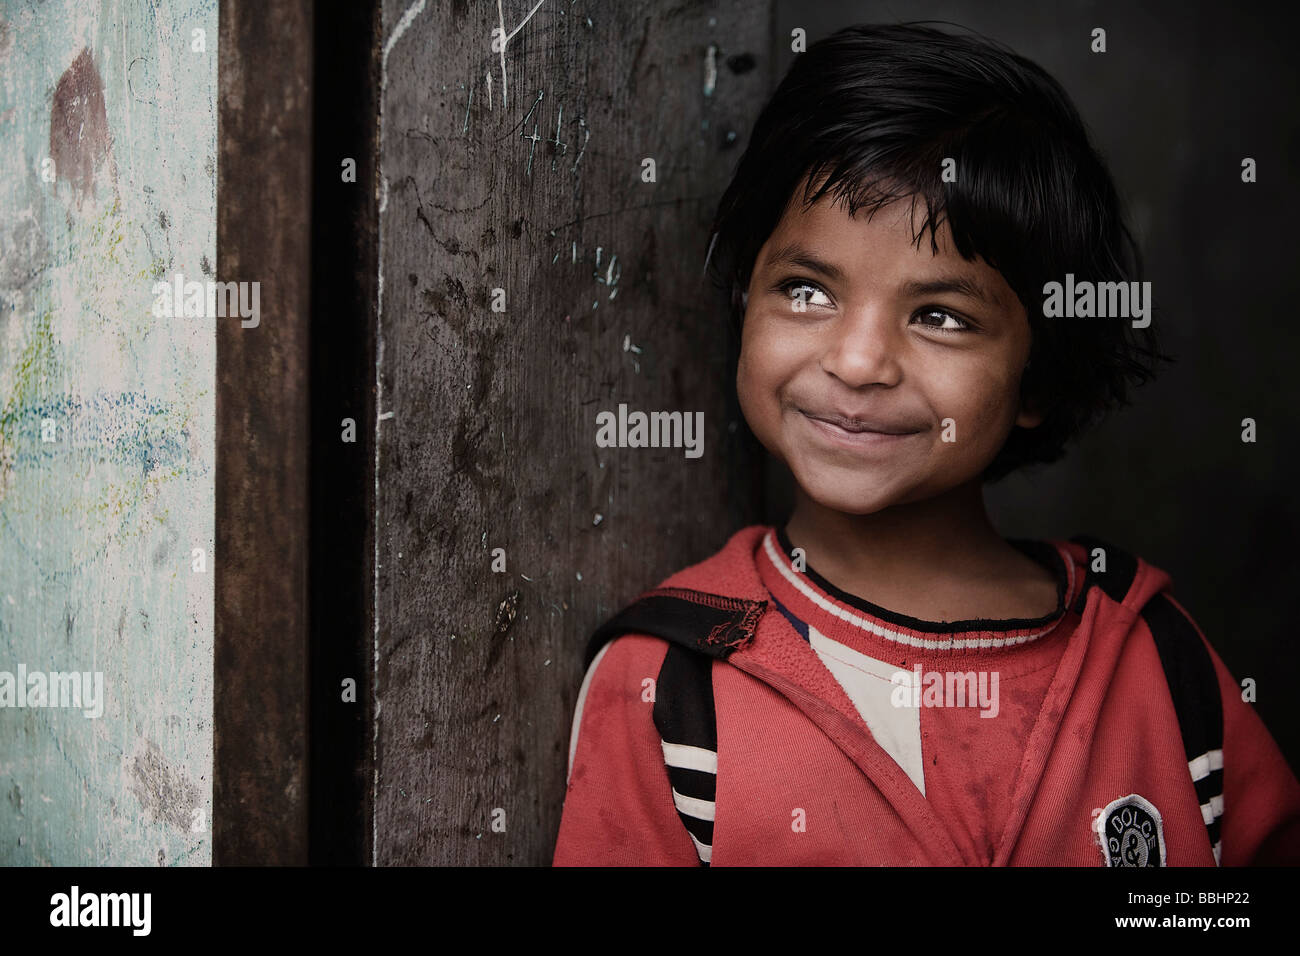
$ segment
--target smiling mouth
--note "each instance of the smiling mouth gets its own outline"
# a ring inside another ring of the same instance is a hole
[[[920,433],[921,429],[888,423],[846,418],[832,414],[815,414],[799,409],[803,415],[829,433],[846,437],[864,439],[883,439],[904,437]]]

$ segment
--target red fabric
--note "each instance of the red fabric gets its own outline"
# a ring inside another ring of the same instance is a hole
[[[922,709],[928,800],[875,740],[836,678],[775,607],[768,608],[750,645],[713,664],[719,757],[712,865],[1104,865],[1093,811],[1134,792],[1152,803],[1161,814],[1167,865],[1214,865],[1172,704],[1153,641],[1138,612],[1145,602],[1168,587],[1169,575],[1139,559],[1137,575],[1122,606],[1094,586],[1081,613],[1035,644],[1001,651],[1006,668],[1034,665],[1002,687],[1002,715],[981,720],[974,710]],[[596,668],[585,698],[554,858],[555,865],[699,865],[693,845],[674,807],[651,704],[643,699],[643,680],[656,677],[668,644],[659,638],[631,634],[614,640]],[[1225,716],[1222,864],[1300,863],[1300,786],[1252,706],[1241,701],[1239,686],[1211,648],[1221,687]],[[669,577],[663,584],[758,600],[769,599],[757,551],[769,527],[754,525],[735,534],[719,554]],[[1084,548],[1069,542],[1052,542],[1084,565]],[[1049,674],[1034,718],[1028,718],[1044,674]],[[970,720],[1001,728],[969,728]]]
[[[972,672],[997,673],[998,715],[984,718],[977,707],[920,707],[920,732],[926,799],[945,822],[965,856],[990,862],[1011,808],[1012,792],[1027,740],[1077,617],[1067,612],[1046,626],[949,631],[943,636],[901,625],[857,604],[848,604],[804,573],[794,584],[792,562],[772,544],[770,553],[761,538],[756,560],[762,585],[789,611],[836,643],[905,672],[920,666],[923,673]],[[1082,585],[1082,574],[1067,548],[1060,552],[1069,569],[1063,603],[1068,609]],[[932,643],[949,637],[953,646],[936,648],[909,646],[908,639]],[[981,647],[984,642],[1002,646]]]
[[[649,636],[628,635],[615,639],[599,662],[584,702],[578,745],[571,771],[555,860],[555,865],[699,865],[695,848],[674,807],[660,739],[652,719],[653,702],[644,700],[643,680],[656,680],[669,644]]]

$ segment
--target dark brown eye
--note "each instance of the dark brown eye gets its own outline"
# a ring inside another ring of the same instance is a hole
[[[785,294],[792,304],[798,301],[800,291],[804,305],[814,305],[819,306],[830,305],[829,298],[821,288],[813,283],[802,280],[794,279],[785,282],[778,286],[778,290]],[[814,301],[813,296],[819,294],[826,298],[825,302]]]
[[[922,319],[921,324],[936,331],[949,332],[969,331],[972,327],[969,322],[944,309],[932,308],[920,310],[914,318]],[[938,317],[938,322],[926,321]]]

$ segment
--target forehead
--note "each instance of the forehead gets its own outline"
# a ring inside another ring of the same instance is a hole
[[[871,277],[872,281],[898,284],[939,279],[954,280],[997,308],[1019,310],[1019,302],[1003,276],[980,257],[967,261],[957,252],[946,218],[940,220],[932,236],[929,229],[922,230],[928,211],[922,196],[908,195],[875,208],[860,208],[851,216],[846,198],[828,192],[810,206],[803,204],[802,183],[794,192],[776,228],[760,250],[753,270],[806,265],[810,258],[834,267],[848,279]]]

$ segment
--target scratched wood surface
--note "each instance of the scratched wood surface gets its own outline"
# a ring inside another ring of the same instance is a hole
[[[736,406],[723,302],[701,279],[713,211],[772,79],[767,2],[591,4],[582,0],[507,1],[497,5],[396,0],[383,7],[376,515],[376,710],[373,859],[376,864],[548,864],[564,795],[569,727],[580,679],[580,648],[599,621],[676,569],[702,559],[760,514],[759,459]],[[683,448],[600,448],[595,444],[597,412],[631,410],[704,412],[703,456],[688,460]],[[656,163],[656,182],[642,181],[643,158]],[[492,28],[504,25],[505,49],[492,49]],[[497,548],[505,550],[505,572],[492,570]]]

